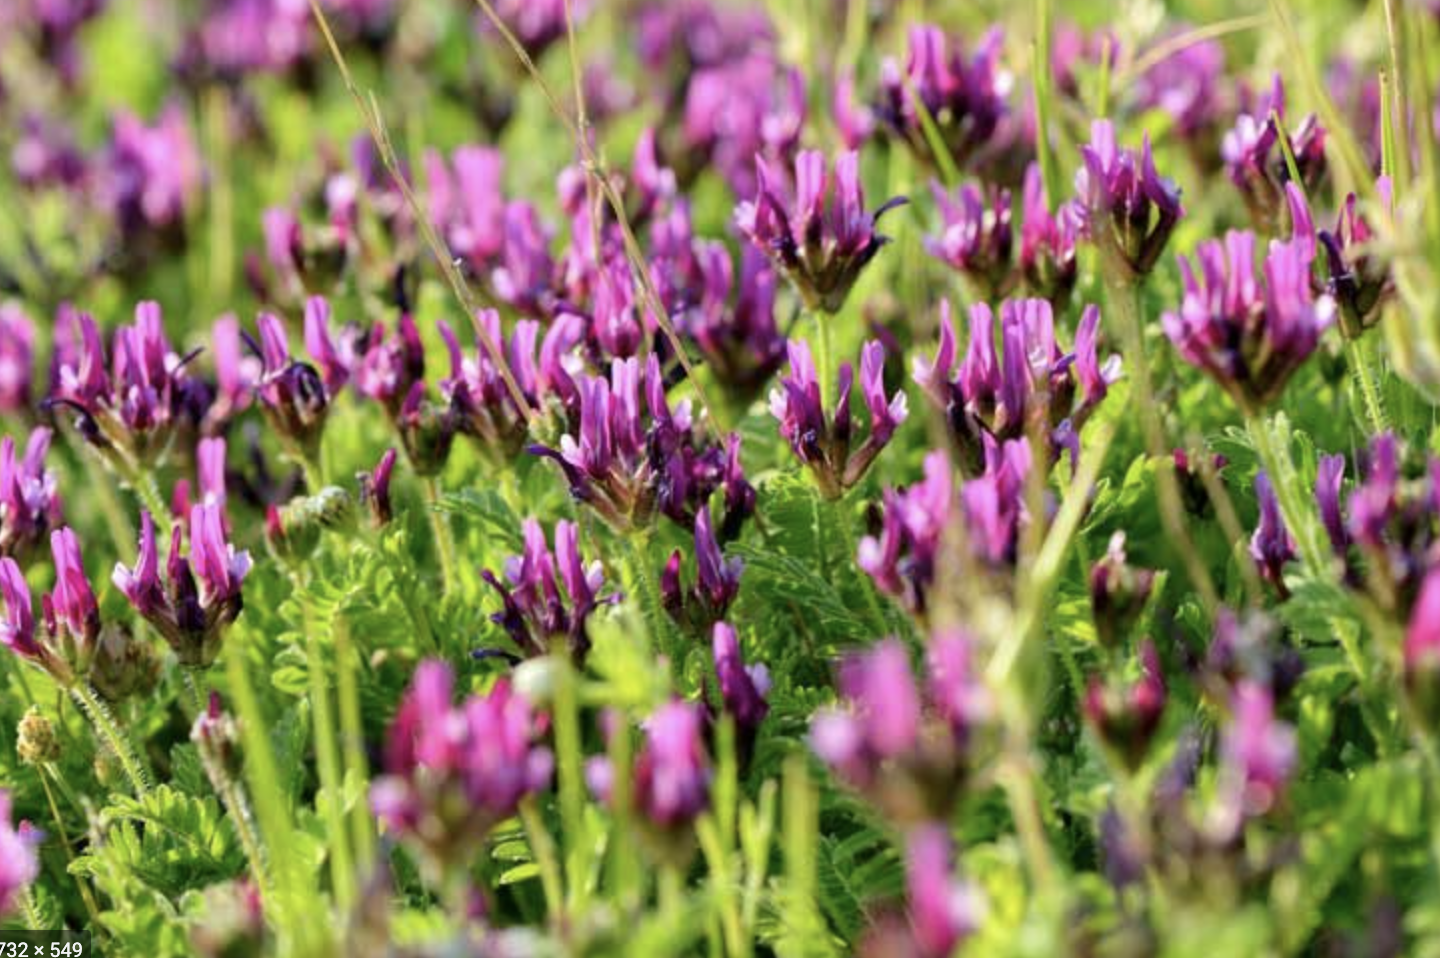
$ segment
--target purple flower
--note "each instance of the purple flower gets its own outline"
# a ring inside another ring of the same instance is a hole
[[[1388,262],[1367,249],[1377,238],[1367,221],[1359,214],[1357,196],[1351,192],[1343,203],[1334,231],[1318,231],[1318,239],[1325,249],[1329,270],[1328,290],[1339,306],[1340,328],[1347,338],[1354,338],[1380,320],[1382,302],[1394,293],[1394,282]],[[1376,181],[1377,192],[1387,214],[1393,211],[1392,190],[1389,178],[1382,176]]]
[[[1157,109],[1171,116],[1175,133],[1199,155],[1203,165],[1209,170],[1221,110],[1226,101],[1220,88],[1225,79],[1225,52],[1222,44],[1214,40],[1204,40],[1197,42],[1187,42],[1172,53],[1156,62],[1136,78],[1134,90],[1137,106],[1144,110]],[[1160,44],[1169,42],[1173,36],[1157,39]]]
[[[1129,565],[1125,550],[1125,533],[1118,530],[1110,540],[1106,555],[1092,567],[1089,582],[1093,618],[1102,645],[1113,649],[1124,639],[1144,609],[1154,586],[1155,570],[1139,568]]]
[[[181,65],[231,78],[254,72],[281,72],[297,64],[309,51],[308,15],[305,7],[280,0],[221,0],[210,7],[203,21],[188,39]]]
[[[537,319],[547,318],[554,312],[556,268],[549,252],[550,234],[541,223],[538,212],[530,203],[512,200],[505,208],[504,223],[504,242],[500,258],[489,278],[492,291],[499,300],[513,307],[524,316]]]
[[[672,699],[658,708],[644,723],[645,741],[636,759],[633,774],[634,799],[636,807],[649,823],[663,830],[688,827],[709,805],[710,768],[703,740],[704,714],[699,705]]]
[[[797,69],[785,68],[764,50],[755,50],[744,55],[728,58],[694,71],[687,86],[681,122],[683,142],[690,155],[677,158],[683,181],[708,164],[718,171],[738,196],[752,195],[757,187],[757,171],[762,189],[765,169],[757,170],[756,160],[785,165],[793,159],[806,116],[805,76]]]
[[[776,275],[765,256],[751,245],[742,248],[738,283],[734,277],[731,257],[723,242],[698,242],[695,261],[703,279],[698,301],[675,316],[677,327],[697,345],[714,377],[743,401],[754,397],[784,360],[786,341],[777,328],[775,316]]]
[[[52,648],[78,673],[85,672],[94,653],[101,626],[98,604],[85,571],[78,540],[71,528],[63,527],[51,532],[51,546],[55,569],[55,584],[52,592],[41,597],[42,613]]]
[[[0,642],[16,654],[25,658],[42,659],[48,652],[35,640],[33,606],[31,594],[23,572],[11,557],[0,557],[0,595],[4,604],[4,621],[0,623]]]
[[[694,544],[698,579],[690,590],[685,590],[680,582],[681,550],[673,552],[662,575],[661,584],[662,601],[668,612],[679,621],[697,630],[703,630],[723,617],[738,591],[744,564],[740,558],[725,559],[712,529],[709,506],[702,506],[697,513],[694,530]]]
[[[304,340],[307,351],[317,366],[328,394],[334,398],[354,375],[358,376],[362,360],[359,354],[365,352],[365,346],[357,342],[356,331],[353,326],[332,337],[330,330],[331,311],[328,301],[323,296],[311,296],[305,301],[304,320]],[[372,340],[376,349],[383,347],[384,332],[383,325],[378,325]],[[378,393],[377,374],[372,373],[370,383]],[[418,335],[414,343],[418,347]]]
[[[1296,542],[1286,526],[1269,478],[1263,470],[1255,476],[1255,492],[1259,507],[1259,521],[1250,541],[1250,552],[1262,576],[1284,596],[1288,594],[1283,578],[1283,566],[1297,557]]]
[[[98,327],[90,316],[78,313],[74,322],[80,336],[73,356],[58,353],[57,379],[49,402],[70,407],[76,414],[78,431],[128,481],[142,468],[162,460],[168,449],[185,391],[183,360],[174,354],[165,336],[158,304],[148,301],[136,305],[134,325],[117,328],[112,342],[110,371],[106,369],[105,352]]]
[[[1424,718],[1432,724],[1440,713],[1440,565],[1426,573],[1418,598],[1410,615],[1403,645],[1403,660],[1405,685]]]
[[[987,445],[985,470],[981,475],[966,482],[961,489],[962,514],[967,525],[971,551],[992,568],[1002,569],[1012,567],[1016,560],[1020,531],[1030,520],[1026,502],[1026,484],[1032,465],[1032,457],[1028,439],[1023,437],[997,445],[993,443]]]
[[[1179,188],[1172,182],[1159,176],[1154,164],[1148,137],[1144,138],[1140,154],[1118,148],[1114,128],[1109,120],[1095,120],[1092,125],[1092,141],[1081,148],[1083,165],[1076,173],[1074,182],[1082,233],[1102,250],[1110,268],[1122,269],[1130,276],[1145,276],[1153,269],[1175,225],[1183,215]]]
[[[769,705],[765,699],[770,687],[770,677],[765,665],[759,664],[747,667],[742,659],[739,640],[734,628],[721,620],[714,624],[712,636],[712,651],[720,695],[724,712],[732,717],[742,743],[752,743],[756,731],[769,713]]]
[[[582,662],[590,646],[585,624],[591,612],[602,602],[614,601],[618,596],[599,597],[605,579],[598,560],[586,566],[581,560],[576,525],[562,520],[555,525],[553,554],[550,550],[542,525],[533,518],[523,523],[524,554],[509,558],[504,569],[505,582],[488,569],[482,571],[482,578],[500,593],[504,607],[490,619],[505,629],[516,646],[527,656],[546,656],[554,641],[563,641],[577,661]]]
[[[966,771],[967,748],[973,735],[989,714],[989,700],[972,666],[972,640],[962,631],[936,634],[927,660],[924,686],[917,683],[906,648],[893,637],[847,659],[841,666],[838,684],[843,703],[815,714],[809,739],[812,748],[845,782],[904,822],[942,817],[952,806]]]
[[[538,60],[554,42],[567,35],[567,7],[574,18],[578,30],[579,21],[590,9],[590,0],[500,0],[496,0],[492,5],[496,14],[520,43],[530,57]],[[488,15],[479,15],[478,22],[482,33],[499,37],[499,33]]]
[[[939,26],[917,23],[909,28],[907,57],[903,70],[893,57],[882,61],[879,96],[876,111],[879,120],[929,168],[938,168],[916,99],[938,129],[939,137],[957,167],[964,168],[989,145],[1009,113],[1006,100],[1014,80],[999,64],[1005,38],[1000,27],[993,28],[981,38],[968,62],[958,42],[952,45]]]
[[[578,376],[579,427],[561,438],[558,449],[533,444],[529,451],[554,460],[565,474],[573,498],[588,505],[612,528],[624,532],[649,525],[659,513],[691,528],[696,511],[718,487],[726,490],[726,514],[720,526],[729,535],[753,508],[753,492],[738,471],[738,458],[725,448],[703,443],[693,422],[688,399],[670,410],[658,356],[653,351],[647,358],[643,376],[638,358],[612,360],[610,378]]]
[[[211,345],[215,374],[216,396],[207,414],[206,431],[212,434],[218,433],[253,401],[255,385],[261,377],[261,364],[257,357],[246,354],[240,324],[233,314],[225,314],[215,321],[211,331]]]
[[[10,414],[25,413],[30,410],[32,375],[33,371],[35,330],[30,318],[17,303],[0,303],[0,412]]]
[[[1257,230],[1272,235],[1279,234],[1285,209],[1285,188],[1291,177],[1284,151],[1277,145],[1282,131],[1275,121],[1285,122],[1285,95],[1281,76],[1276,73],[1270,95],[1257,97],[1249,109],[1238,116],[1235,125],[1222,141],[1221,151],[1229,177],[1240,190]],[[1297,126],[1288,130],[1289,146],[1306,193],[1314,193],[1326,171],[1324,144],[1325,132],[1312,113]]]
[[[314,461],[317,456],[331,397],[319,372],[310,364],[292,359],[283,322],[273,314],[261,313],[258,318],[262,369],[256,390],[267,418],[292,455],[302,461]]]
[[[1349,540],[1345,526],[1340,499],[1346,464],[1344,455],[1319,455],[1315,495],[1322,522],[1336,555],[1344,560],[1349,544]]]
[[[1030,290],[1036,295],[1051,301],[1056,309],[1063,311],[1077,279],[1076,244],[1081,225],[1081,211],[1076,203],[1066,203],[1052,215],[1045,195],[1042,176],[1038,163],[1031,163],[1026,169],[1023,188],[1020,260],[1020,268]]]
[[[821,405],[821,390],[807,341],[791,340],[787,347],[791,371],[770,394],[769,412],[780,422],[780,431],[798,457],[813,473],[823,496],[834,500],[861,480],[875,458],[908,416],[908,399],[902,390],[887,399],[883,379],[885,350],[877,339],[864,344],[861,356],[861,392],[871,423],[865,442],[852,454],[852,430],[850,404],[854,368],[847,362],[840,365],[836,405],[832,416]]]
[[[1231,718],[1222,735],[1220,750],[1221,771],[1220,782],[1221,807],[1217,813],[1217,827],[1222,833],[1233,834],[1245,819],[1263,815],[1275,805],[1294,769],[1297,758],[1295,729],[1275,719],[1273,699],[1268,689],[1252,681],[1242,680],[1235,688],[1230,704]]]
[[[496,149],[478,146],[460,146],[453,152],[448,166],[438,151],[426,151],[425,160],[430,218],[443,230],[448,249],[463,260],[475,274],[485,276],[496,264],[505,242],[506,201],[503,192],[504,154]]]
[[[397,415],[401,406],[414,387],[424,376],[424,348],[414,321],[409,312],[403,312],[397,321],[395,335],[388,338],[383,323],[375,323],[368,339],[367,346],[354,369],[353,377],[356,389],[362,394],[381,403],[392,416]]]
[[[1012,284],[1012,261],[1011,201],[1009,191],[993,185],[985,189],[969,184],[960,187],[952,199],[939,184],[932,182],[932,189],[942,220],[943,229],[939,235],[926,237],[924,243],[926,251],[971,281],[984,299],[993,300],[1002,297]]]
[[[911,928],[918,956],[922,958],[949,958],[960,944],[977,930],[987,908],[981,890],[971,882],[955,877],[953,870],[954,849],[946,829],[940,825],[929,824],[916,828],[908,839],[906,861],[906,884]]]
[[[376,526],[383,526],[389,523],[393,517],[391,497],[391,479],[397,456],[395,448],[389,448],[382,456],[373,471],[360,473],[357,478],[360,486],[360,497],[362,505],[368,506]]]
[[[184,111],[178,104],[171,104],[162,113],[153,128],[129,113],[122,112],[115,117],[110,144],[102,160],[101,189],[103,200],[112,210],[122,230],[127,234],[148,231],[179,230],[199,196],[203,175],[201,157]]]
[[[182,526],[173,528],[165,574],[162,579],[153,519],[148,512],[142,512],[138,554],[133,569],[117,562],[111,579],[139,615],[152,625],[174,650],[182,666],[207,669],[218,655],[226,627],[237,618],[242,608],[241,585],[251,566],[249,552],[237,551],[226,541],[220,505],[212,503],[192,506],[189,518],[190,556],[181,554]]]
[[[1033,425],[1039,425],[1048,433],[1052,455],[1060,445],[1058,438],[1062,425],[1077,433],[1120,374],[1119,356],[1113,356],[1101,366],[1097,351],[1099,311],[1093,304],[1083,311],[1072,353],[1063,353],[1055,337],[1051,303],[1042,299],[1006,300],[999,310],[1004,359],[996,350],[993,312],[982,301],[971,305],[967,353],[957,365],[957,337],[947,300],[940,303],[940,344],[933,361],[919,356],[913,361],[913,378],[945,415],[968,473],[980,472],[990,443],[1026,436]]]
[[[927,607],[928,590],[935,577],[936,565],[945,531],[957,509],[949,458],[943,451],[933,451],[924,458],[924,480],[903,491],[887,489],[884,494],[884,523],[879,537],[866,536],[858,544],[857,565],[870,576],[878,589],[899,599],[912,613],[923,614]]]
[[[1083,711],[1101,741],[1132,772],[1140,767],[1148,753],[1150,744],[1159,726],[1167,696],[1159,659],[1153,644],[1147,640],[1141,644],[1139,651],[1140,676],[1131,684],[1092,678],[1085,695]]]
[[[833,190],[824,155],[815,151],[803,151],[795,158],[794,192],[784,186],[785,173],[761,160],[758,165],[758,188],[754,202],[743,202],[736,208],[736,223],[742,235],[773,260],[779,270],[793,285],[808,309],[834,313],[840,309],[862,270],[889,239],[874,232],[877,219],[887,211],[907,201],[902,197],[892,198],[873,213],[865,212],[857,152],[842,152],[835,160]]]
[[[46,533],[61,523],[61,503],[54,473],[46,469],[45,464],[52,436],[51,429],[38,427],[30,432],[23,458],[17,459],[14,439],[8,436],[0,441],[0,556],[23,556],[41,542]]]
[[[1202,241],[1195,254],[1201,271],[1197,278],[1189,260],[1180,257],[1185,293],[1179,311],[1166,312],[1161,319],[1166,334],[1187,361],[1208,373],[1247,415],[1253,415],[1277,399],[1292,375],[1311,353],[1336,315],[1335,302],[1327,295],[1313,296],[1310,280],[1310,259],[1303,241],[1272,242],[1263,266],[1263,283],[1254,275],[1254,233],[1229,231],[1223,241]]]
[[[869,106],[858,101],[855,94],[853,73],[846,68],[836,77],[832,92],[832,119],[845,149],[858,150],[873,134],[875,126],[875,117]]]
[[[389,729],[383,774],[371,788],[371,805],[383,823],[420,852],[431,881],[440,881],[451,868],[465,868],[482,840],[492,827],[515,813],[522,798],[548,787],[554,765],[550,750],[537,744],[542,724],[527,701],[502,677],[484,696],[470,695],[460,705],[453,704],[454,678],[447,664],[429,659],[420,664]]]
[[[40,865],[37,851],[43,836],[26,822],[20,822],[17,827],[12,822],[11,796],[8,791],[0,790],[0,918],[13,913],[27,887],[38,878]]]

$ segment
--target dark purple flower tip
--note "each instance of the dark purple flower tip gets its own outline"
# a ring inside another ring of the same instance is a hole
[[[878,537],[866,536],[858,544],[857,563],[871,578],[877,588],[900,599],[911,612],[923,614],[929,587],[933,580],[944,531],[955,514],[957,506],[949,457],[943,450],[928,453],[924,462],[924,479],[903,492],[886,491],[883,529]]]
[[[1336,555],[1343,560],[1348,549],[1349,541],[1342,513],[1340,497],[1346,465],[1345,457],[1341,455],[1321,455],[1318,460],[1315,496],[1322,521]]]
[[[765,699],[770,687],[770,676],[764,665],[745,666],[741,654],[739,639],[733,627],[722,621],[715,623],[712,635],[712,652],[722,701],[726,712],[734,718],[737,728],[743,736],[752,736],[769,712],[769,706]]]
[[[1377,237],[1366,218],[1359,213],[1357,196],[1351,192],[1342,205],[1334,231],[1320,230],[1317,238],[1325,248],[1329,272],[1328,291],[1339,305],[1341,330],[1349,338],[1354,338],[1379,321],[1382,303],[1394,293],[1395,284],[1389,259],[1375,254],[1369,247]],[[1393,217],[1394,212],[1392,184],[1388,176],[1380,176],[1376,183],[1381,215]]]
[[[0,412],[18,413],[30,410],[35,354],[35,329],[31,319],[17,303],[4,302],[0,304]]]
[[[374,469],[367,473],[361,473],[359,477],[361,490],[360,495],[362,503],[369,506],[375,525],[380,526],[388,524],[393,517],[391,494],[391,484],[394,466],[397,460],[397,451],[390,447],[382,456]]]
[[[1259,507],[1259,521],[1251,540],[1250,549],[1251,555],[1264,578],[1283,593],[1285,589],[1282,572],[1284,565],[1297,557],[1295,540],[1286,526],[1270,481],[1265,472],[1261,471],[1255,476],[1255,492]]]
[[[24,556],[40,543],[47,532],[61,521],[61,503],[55,474],[45,467],[53,433],[48,427],[37,427],[31,431],[22,457],[17,459],[14,440],[9,436],[0,441],[0,555]]]

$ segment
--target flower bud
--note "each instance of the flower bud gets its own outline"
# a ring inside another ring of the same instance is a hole
[[[16,752],[21,762],[27,765],[41,765],[58,761],[61,755],[61,748],[52,722],[35,707],[31,706],[24,714],[17,728]]]

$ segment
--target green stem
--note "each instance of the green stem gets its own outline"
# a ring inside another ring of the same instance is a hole
[[[164,501],[153,472],[143,469],[133,477],[129,483],[145,510],[149,512],[156,527],[157,535],[164,541],[168,541],[172,524],[172,515],[169,507]]]
[[[221,782],[213,782],[234,826],[250,866],[251,872],[262,899],[268,901],[273,891],[267,862],[255,826],[254,817],[242,785],[223,773]]]
[[[192,717],[197,717],[206,711],[206,697],[202,690],[204,683],[203,670],[191,668],[181,668],[182,678],[191,709]]]
[[[1298,545],[1302,562],[1308,574],[1317,578],[1325,578],[1328,573],[1328,563],[1315,534],[1318,526],[1313,511],[1295,497],[1299,482],[1295,466],[1290,456],[1288,428],[1278,445],[1272,431],[1281,425],[1278,419],[1267,422],[1254,415],[1247,417],[1247,427],[1258,457],[1268,476],[1286,526]]]
[[[320,645],[319,632],[310,620],[308,604],[302,599],[307,639],[307,666],[312,718],[320,783],[324,796],[322,813],[328,834],[330,872],[337,903],[342,913],[347,911],[354,898],[354,871],[344,813],[340,754],[327,678],[328,672]]]
[[[544,824],[533,797],[527,797],[520,803],[520,813],[540,875],[549,914],[552,924],[558,925],[563,915],[563,886],[553,838]]]
[[[49,781],[52,766],[48,763],[43,763],[36,766],[37,775],[45,793],[48,805],[57,829],[68,865],[74,862],[71,841]],[[84,905],[93,927],[99,924],[98,908],[89,886],[79,873],[75,873],[72,869],[68,869],[73,876]]]
[[[555,743],[557,754],[557,777],[563,845],[567,870],[575,866],[584,832],[583,756],[581,740],[577,677],[568,649],[562,647],[553,652],[551,657],[555,675],[554,702]],[[567,889],[572,898],[580,893],[584,884],[583,875],[567,873]]]
[[[1199,557],[1187,527],[1170,451],[1166,447],[1164,431],[1153,392],[1149,363],[1145,346],[1138,285],[1119,279],[1112,270],[1107,272],[1107,301],[1119,315],[1119,325],[1125,352],[1125,362],[1130,365],[1147,451],[1155,462],[1156,489],[1161,519],[1167,534],[1178,551],[1188,577],[1199,595],[1208,615],[1219,605],[1219,596],[1208,571]]]
[[[132,786],[137,797],[142,797],[149,792],[149,778],[142,761],[128,738],[116,723],[110,709],[88,684],[82,682],[71,686],[70,691],[75,700],[90,721],[93,728],[116,756]]]
[[[93,455],[85,455],[86,471],[107,525],[108,531],[118,555],[127,560],[133,560],[137,551],[137,535],[128,520],[119,498],[116,494],[112,478],[97,466],[98,460]]]
[[[452,532],[447,515],[439,509],[440,495],[440,485],[437,477],[431,476],[424,478],[423,482],[427,504],[427,511],[435,540],[441,569],[442,593],[455,588],[457,584],[455,546]]]
[[[1367,361],[1366,352],[1359,339],[1346,339],[1346,357],[1354,380],[1359,386],[1371,429],[1377,434],[1385,432],[1389,429],[1378,384],[1375,382],[1373,371]]]
[[[257,818],[266,848],[293,849],[292,825],[265,719],[246,670],[243,643],[229,642],[225,653],[227,674],[246,756],[245,771],[256,806]],[[292,947],[297,954],[314,954],[324,950],[316,934],[324,936],[329,925],[327,913],[306,910],[321,907],[317,897],[301,878],[298,871],[299,858],[292,854],[282,854],[275,857],[275,879],[280,893],[275,896],[277,929],[293,936]]]
[[[832,517],[836,526],[841,530],[848,566],[857,569],[858,546],[851,520],[851,514],[846,503],[846,497],[842,497],[832,501]],[[862,572],[859,576],[869,612],[873,618],[877,636],[889,631],[886,617],[876,588],[868,575]]]
[[[821,396],[822,409],[829,411],[831,400],[835,393],[836,387],[833,371],[832,342],[832,318],[827,317],[815,309],[812,313],[815,321],[817,337],[816,348],[816,364]]]
[[[362,794],[368,794],[369,770],[366,754],[359,688],[348,623],[342,614],[337,614],[333,626],[341,729],[346,778],[352,778],[361,786]],[[375,857],[375,830],[367,803],[356,802],[352,816],[353,839],[358,863],[363,870],[369,868]]]

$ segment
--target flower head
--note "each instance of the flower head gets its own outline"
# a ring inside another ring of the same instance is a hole
[[[1283,596],[1286,592],[1282,574],[1283,566],[1297,557],[1295,539],[1286,526],[1269,477],[1263,470],[1255,476],[1255,492],[1259,507],[1259,522],[1251,538],[1250,552],[1262,576],[1279,590]]]
[[[757,729],[769,713],[769,705],[766,700],[770,687],[770,675],[763,663],[746,667],[741,655],[739,639],[733,627],[721,620],[714,624],[712,635],[712,653],[723,711],[732,717],[743,744],[752,742]]]
[[[741,251],[740,274],[735,278],[731,257],[724,244],[717,242],[698,242],[695,259],[702,278],[699,300],[676,315],[676,325],[697,346],[714,376],[740,399],[749,399],[766,383],[785,358],[785,341],[775,321],[776,275],[763,253],[751,245]]]
[[[0,306],[0,412],[13,414],[27,412],[30,408],[35,342],[34,324],[17,303],[3,302]]]
[[[793,191],[785,186],[785,172],[760,161],[756,199],[737,206],[736,223],[741,233],[772,260],[797,291],[808,308],[833,313],[840,309],[863,269],[889,239],[875,232],[875,223],[884,212],[906,202],[903,197],[891,199],[872,214],[865,210],[857,152],[843,152],[834,161],[833,182],[823,154],[804,150],[795,158]]]
[[[1317,236],[1326,253],[1329,272],[1328,291],[1338,304],[1341,331],[1349,338],[1354,338],[1380,320],[1382,302],[1394,293],[1395,285],[1390,266],[1383,258],[1367,248],[1378,238],[1359,210],[1356,194],[1350,193],[1342,206],[1333,231],[1321,230]],[[1377,179],[1376,189],[1386,213],[1393,212],[1392,187],[1388,176]]]
[[[529,451],[554,460],[565,474],[572,496],[592,509],[613,528],[622,531],[648,526],[659,513],[690,528],[697,510],[718,487],[726,490],[726,514],[720,525],[723,530],[733,531],[753,507],[753,492],[738,471],[739,459],[726,448],[703,442],[686,399],[671,409],[658,357],[653,351],[647,358],[643,373],[638,358],[612,360],[609,379],[582,375],[576,379],[579,413],[578,428],[561,437],[558,449],[533,444]]]
[[[1164,313],[1161,323],[1168,337],[1187,361],[1208,373],[1246,414],[1254,414],[1275,400],[1336,317],[1335,302],[1327,295],[1314,296],[1310,286],[1310,266],[1313,253],[1302,240],[1271,243],[1260,278],[1254,271],[1255,234],[1233,231],[1227,233],[1223,243],[1214,240],[1201,243],[1196,252],[1199,276],[1183,256],[1180,260],[1185,293],[1179,310]]]
[[[870,427],[864,443],[851,455],[852,435],[850,401],[854,372],[849,362],[840,366],[835,410],[829,416],[822,405],[820,385],[807,341],[794,339],[788,343],[790,372],[770,394],[770,412],[780,423],[780,431],[798,457],[813,473],[823,496],[834,499],[859,481],[908,415],[908,399],[902,390],[887,398],[883,379],[885,351],[878,339],[865,343],[861,355],[861,393],[869,415]]]
[[[43,835],[25,822],[13,823],[10,793],[0,789],[0,917],[8,916],[14,911],[26,889],[39,875],[38,849]]]
[[[947,300],[940,301],[940,343],[934,359],[915,358],[912,377],[943,412],[968,473],[982,470],[988,444],[1027,436],[1033,427],[1039,427],[1054,453],[1061,447],[1062,431],[1078,432],[1120,373],[1120,357],[1112,356],[1102,366],[1098,357],[1099,309],[1087,306],[1078,327],[1073,351],[1063,352],[1056,338],[1051,303],[1042,299],[1005,300],[1000,311],[1002,353],[996,350],[994,313],[980,301],[971,306],[967,352],[962,361],[957,352],[957,337]]]
[[[1012,243],[1010,192],[994,185],[984,190],[972,184],[962,185],[951,198],[937,183],[931,185],[942,220],[943,229],[939,235],[925,238],[924,244],[927,252],[969,279],[986,300],[998,299],[1008,289],[1012,275],[1011,251]]]
[[[502,677],[486,695],[470,695],[457,705],[454,701],[454,677],[446,663],[429,659],[419,665],[389,729],[384,764],[385,774],[372,785],[371,804],[381,821],[419,851],[431,880],[439,880],[453,867],[465,867],[480,842],[493,826],[514,814],[522,798],[548,787],[554,765],[550,749],[537,744],[542,724],[529,703]]]
[[[1222,140],[1221,152],[1229,176],[1241,192],[1257,229],[1270,235],[1279,235],[1287,210],[1285,194],[1291,175],[1285,149],[1278,144],[1281,134],[1288,137],[1288,151],[1294,160],[1305,193],[1314,193],[1326,171],[1324,143],[1325,132],[1313,114],[1306,116],[1297,127],[1285,130],[1285,93],[1281,77],[1277,72],[1269,95],[1256,97],[1248,110],[1238,115],[1235,126]]]
[[[1073,202],[1063,204],[1054,214],[1050,210],[1039,165],[1033,162],[1026,169],[1023,186],[1020,258],[1020,269],[1030,290],[1035,295],[1051,301],[1057,310],[1064,310],[1077,279],[1076,244],[1081,227],[1079,206]]]
[[[1131,683],[1107,681],[1098,677],[1092,679],[1087,689],[1084,701],[1084,714],[1102,743],[1114,753],[1124,765],[1132,771],[1139,767],[1148,753],[1150,744],[1158,728],[1167,697],[1166,689],[1157,653],[1152,643],[1145,641],[1139,649],[1140,676]]]
[[[880,92],[875,114],[881,123],[929,167],[940,168],[926,133],[922,108],[936,128],[955,166],[964,168],[990,145],[1008,114],[1007,98],[1014,80],[999,64],[1005,36],[998,27],[987,32],[975,46],[968,61],[960,44],[949,39],[938,26],[917,23],[909,29],[907,58],[903,67],[894,59],[886,59],[881,66]]]
[[[1408,622],[1403,647],[1404,685],[1424,718],[1432,724],[1440,717],[1440,565],[1427,572]]]
[[[1122,641],[1145,607],[1153,588],[1156,574],[1155,570],[1134,567],[1128,563],[1125,548],[1125,533],[1120,531],[1113,535],[1108,545],[1106,555],[1093,566],[1089,578],[1092,612],[1101,644],[1112,648]]]
[[[55,584],[52,592],[42,597],[42,612],[51,649],[75,671],[84,674],[94,654],[101,626],[98,604],[83,565],[78,539],[70,528],[63,527],[51,532],[51,544],[55,570]]]
[[[671,555],[661,579],[662,600],[668,612],[678,620],[701,631],[721,619],[738,592],[744,564],[740,558],[725,559],[713,530],[709,506],[702,506],[697,513],[694,531],[694,551],[697,569],[697,581],[687,592],[681,584],[681,553],[678,549]]]
[[[548,655],[552,641],[562,640],[576,660],[582,662],[590,646],[585,626],[589,615],[600,603],[614,600],[616,596],[600,597],[605,578],[599,561],[584,565],[580,553],[576,525],[562,520],[555,525],[553,554],[547,542],[543,527],[534,518],[524,522],[524,552],[507,560],[503,581],[487,568],[481,575],[501,596],[504,607],[490,618],[504,629],[525,656]]]
[[[966,772],[973,737],[989,713],[988,699],[972,662],[972,640],[962,631],[946,631],[932,637],[922,684],[917,682],[905,646],[891,638],[843,662],[838,682],[843,704],[823,711],[814,716],[810,735],[811,747],[844,781],[905,822],[945,817]]]
[[[1153,268],[1183,212],[1178,187],[1170,180],[1161,178],[1155,167],[1147,135],[1139,155],[1118,147],[1113,126],[1108,120],[1096,120],[1092,125],[1092,140],[1081,148],[1083,164],[1074,177],[1082,234],[1100,247],[1110,266],[1134,276],[1146,276]]]
[[[138,469],[154,464],[166,455],[186,392],[184,360],[173,352],[164,332],[159,304],[148,301],[136,305],[134,324],[116,329],[111,347],[111,365],[107,371],[105,351],[98,326],[88,314],[73,314],[71,335],[78,334],[73,353],[66,355],[57,349],[56,381],[48,402],[74,410],[78,432],[127,479],[133,477]]]
[[[1297,756],[1295,729],[1275,718],[1273,699],[1270,690],[1250,680],[1242,680],[1235,688],[1230,704],[1230,720],[1222,735],[1220,751],[1221,769],[1220,804],[1216,811],[1216,830],[1232,835],[1246,819],[1265,814],[1277,803],[1295,767]]]
[[[52,434],[51,429],[38,427],[31,431],[22,457],[17,458],[15,441],[9,436],[0,441],[0,555],[24,556],[42,541],[47,532],[61,523],[61,502],[54,473],[45,468]]]
[[[368,506],[376,527],[388,524],[393,516],[391,497],[391,481],[397,454],[394,447],[386,450],[373,470],[359,474],[360,496],[362,505]]]
[[[139,614],[161,634],[184,666],[203,668],[212,664],[220,649],[226,627],[237,618],[243,606],[241,586],[252,564],[248,552],[238,551],[226,540],[222,508],[214,502],[193,505],[189,518],[190,555],[181,554],[182,526],[173,528],[167,564],[162,578],[153,517],[142,511],[139,549],[133,568],[117,562],[111,580]]]
[[[316,458],[330,403],[331,395],[317,369],[310,364],[292,359],[284,326],[279,318],[269,313],[261,313],[258,318],[262,369],[256,390],[267,418],[294,455],[304,461],[312,461]]]
[[[650,824],[662,830],[688,827],[709,805],[710,766],[703,739],[704,713],[698,705],[673,699],[658,708],[644,723],[645,740],[636,758],[633,773],[634,800],[637,809]]]
[[[909,904],[910,926],[919,958],[948,958],[962,942],[977,930],[985,915],[985,901],[981,890],[970,882],[956,877],[953,870],[954,849],[950,837],[943,826],[931,824],[916,828],[909,837],[906,855],[906,885]]]

